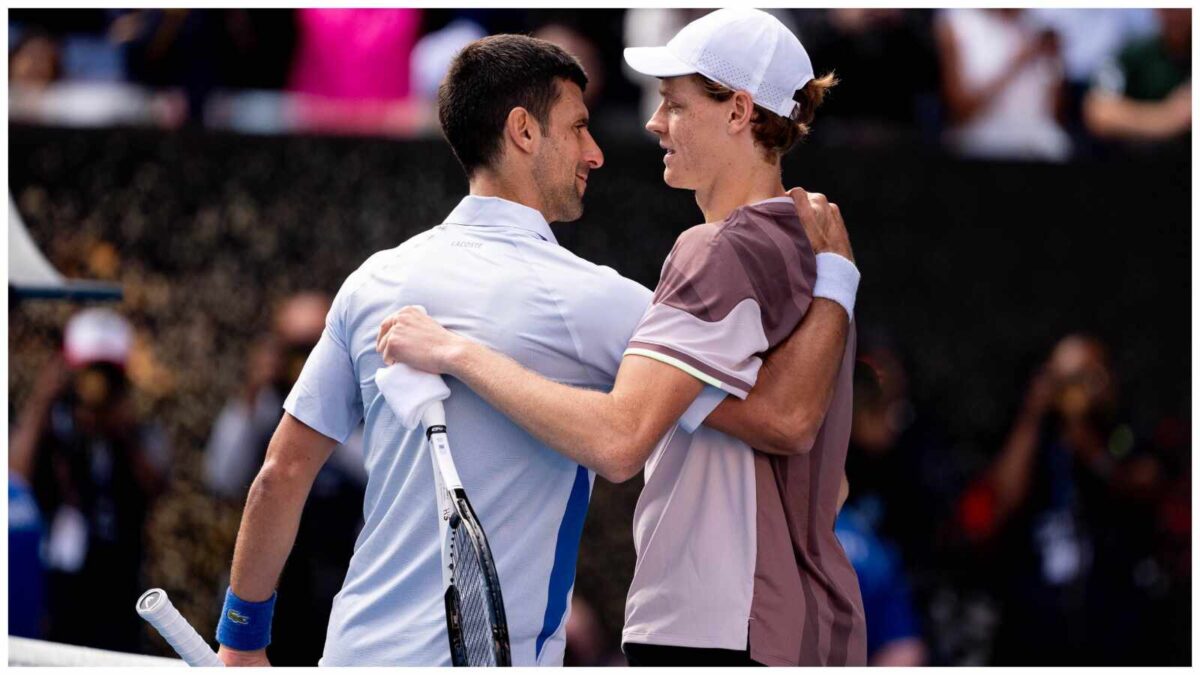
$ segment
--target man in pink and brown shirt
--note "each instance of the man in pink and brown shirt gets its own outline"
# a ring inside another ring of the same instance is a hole
[[[666,152],[664,179],[671,187],[694,190],[706,222],[681,234],[666,263],[656,292],[630,341],[611,392],[587,391],[552,382],[480,344],[445,330],[419,311],[407,307],[383,322],[377,347],[388,364],[398,361],[457,378],[544,443],[611,480],[626,480],[644,468],[646,483],[634,515],[637,562],[627,602],[623,645],[632,665],[865,665],[865,623],[856,576],[834,533],[850,427],[851,377],[855,343],[851,323],[858,276],[838,208],[817,194],[783,192],[780,158],[802,137],[833,77],[816,78],[801,43],[774,18],[756,10],[719,10],[686,26],[666,47],[626,50],[626,59],[635,70],[662,78],[663,103],[647,125]]]

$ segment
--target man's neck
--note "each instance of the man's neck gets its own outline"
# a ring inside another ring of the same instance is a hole
[[[711,223],[723,221],[738,207],[777,197],[785,196],[786,192],[783,187],[779,164],[769,164],[755,158],[749,166],[730,165],[707,186],[697,189],[695,195],[696,201],[704,215],[705,221]]]
[[[526,206],[540,212],[546,220],[550,221],[544,209],[539,195],[532,186],[517,184],[504,180],[503,175],[480,169],[469,180],[469,192],[470,196],[487,197],[496,197]]]

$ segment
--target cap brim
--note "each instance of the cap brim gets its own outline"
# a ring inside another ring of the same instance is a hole
[[[672,77],[691,74],[698,72],[696,68],[678,59],[664,47],[638,47],[624,49],[624,58],[627,64],[634,70],[643,74],[655,77]]]

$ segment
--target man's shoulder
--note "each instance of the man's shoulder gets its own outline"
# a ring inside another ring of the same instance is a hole
[[[598,264],[577,255],[557,244],[539,241],[535,246],[539,259],[530,261],[549,276],[547,280],[565,293],[580,294],[608,293],[626,291],[649,291],[637,282],[622,275],[610,266]]]
[[[698,225],[688,229],[678,237],[672,255],[678,265],[689,259],[694,262],[703,261],[703,268],[712,273],[735,266],[751,272],[759,266],[755,262],[766,256],[777,256],[781,253],[789,259],[794,255],[812,257],[811,247],[791,204],[769,203],[739,207],[722,221]]]
[[[351,295],[358,291],[368,279],[372,277],[374,272],[378,272],[403,260],[405,256],[414,254],[421,245],[435,235],[436,226],[411,237],[395,247],[380,250],[372,254],[347,276],[342,285],[339,295]]]

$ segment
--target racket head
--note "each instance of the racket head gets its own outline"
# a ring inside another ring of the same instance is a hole
[[[499,578],[486,536],[463,490],[455,490],[453,497],[454,514],[447,531],[450,571],[450,583],[446,593],[447,623],[454,666],[511,666],[511,651],[505,611]]]

